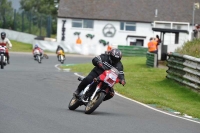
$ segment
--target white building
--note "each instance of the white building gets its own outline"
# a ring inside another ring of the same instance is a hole
[[[103,43],[108,43],[116,47],[119,45],[134,45],[146,47],[150,37],[154,37],[157,35],[159,35],[163,41],[161,46],[159,46],[160,52],[159,58],[161,58],[161,53],[166,52],[173,52],[176,48],[180,46],[185,42],[191,39],[192,27],[191,25],[192,21],[193,1],[189,0],[180,1],[168,0],[156,1],[158,0],[105,0],[101,1],[93,0],[60,0],[58,12],[57,35],[57,42],[62,43],[64,47],[79,47],[79,51],[91,54],[98,54],[97,49],[102,49],[99,52],[106,50],[106,46],[103,45]],[[200,22],[200,11],[195,9],[195,22]],[[81,47],[77,42],[79,36],[81,43]]]

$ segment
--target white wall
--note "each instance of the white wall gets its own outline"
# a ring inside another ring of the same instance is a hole
[[[7,33],[6,34],[6,37],[10,39],[11,40],[16,40],[17,41],[26,43],[31,44],[33,43],[34,39],[36,36],[31,34],[20,32],[15,31],[6,29],[0,29],[0,33],[3,32]]]
[[[149,39],[153,34],[153,32],[151,29],[151,24],[149,23],[137,23],[136,26],[136,30],[135,32],[131,31],[121,31],[120,28],[120,22],[116,21],[105,21],[95,20],[94,23],[94,27],[93,29],[77,28],[72,27],[72,20],[70,19],[58,18],[57,37],[57,41],[60,42],[61,42],[62,34],[62,27],[63,23],[62,20],[66,20],[65,27],[66,28],[65,35],[65,42],[76,45],[76,42],[77,36],[74,35],[74,32],[79,32],[81,33],[80,36],[83,45],[85,44],[92,45],[96,44],[97,45],[103,45],[99,43],[99,40],[102,39],[109,42],[112,45],[127,45],[127,41],[126,39],[128,35],[137,36],[146,36],[146,39],[144,39],[144,47],[147,47],[147,43]],[[116,32],[114,37],[105,37],[102,32],[105,25],[108,25],[106,24],[111,24],[116,28]],[[92,40],[86,37],[87,34],[91,34],[96,36],[92,39]]]

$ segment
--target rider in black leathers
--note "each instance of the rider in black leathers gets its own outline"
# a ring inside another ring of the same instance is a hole
[[[107,70],[109,69],[113,66],[114,67],[120,72],[119,76],[120,82],[122,85],[125,85],[126,82],[125,81],[123,69],[123,66],[121,62],[122,54],[120,50],[118,49],[113,49],[107,54],[102,54],[93,58],[92,61],[93,65],[95,66],[92,70],[88,75],[88,76],[83,79],[83,80],[79,85],[77,89],[74,93],[74,96],[78,97],[80,92],[89,84],[93,81],[93,79],[97,77],[105,71],[103,70]],[[109,93],[111,94],[109,98],[106,99],[108,99],[112,98],[114,95],[114,89],[113,92]],[[93,84],[91,88],[94,88],[96,85],[97,84]]]
[[[64,49],[59,45],[58,45],[56,50],[56,54],[59,50],[63,50],[64,53]]]
[[[64,54],[64,49],[59,45],[58,45],[56,50],[57,57],[58,59],[58,56],[57,52],[60,50],[62,50]],[[64,57],[65,59],[65,54]]]

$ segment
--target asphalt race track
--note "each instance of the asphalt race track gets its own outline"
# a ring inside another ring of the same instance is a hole
[[[76,111],[72,111],[68,109],[68,104],[72,97],[72,94],[79,83],[77,76],[70,72],[59,71],[55,66],[58,62],[55,55],[49,55],[50,59],[44,59],[41,64],[34,61],[31,54],[21,53],[11,53],[11,64],[7,65],[4,69],[0,69],[0,133],[200,133],[200,122],[190,121],[165,114],[148,108],[142,105],[124,98],[117,95],[110,100],[102,103],[97,110],[90,115],[84,114],[84,106],[79,107]],[[74,64],[87,63],[91,62],[92,57],[76,56],[67,56],[65,63],[68,64]]]

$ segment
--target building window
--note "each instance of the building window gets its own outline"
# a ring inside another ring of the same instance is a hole
[[[72,22],[72,27],[81,28],[93,28],[93,22],[94,24],[93,20],[87,20],[77,19],[73,19]]]
[[[136,23],[132,22],[120,22],[120,30],[129,31],[136,31]]]

